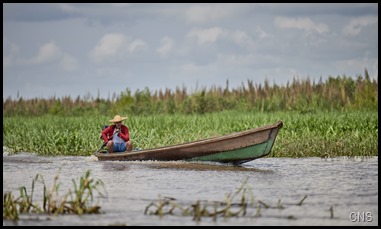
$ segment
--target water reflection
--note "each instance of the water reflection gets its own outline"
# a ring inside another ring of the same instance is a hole
[[[145,164],[144,165],[150,168],[160,169],[179,170],[185,170],[206,171],[240,171],[250,171],[266,173],[271,173],[272,171],[271,170],[255,168],[256,167],[246,167],[243,165],[239,165],[239,166],[223,164],[213,163],[201,162],[203,163],[189,162],[153,162],[155,163]]]
[[[125,171],[129,170],[132,165],[125,163],[106,162],[105,162],[103,163],[102,164],[102,169],[105,171]]]

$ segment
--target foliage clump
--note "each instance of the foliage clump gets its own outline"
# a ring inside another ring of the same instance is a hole
[[[19,214],[30,213],[64,214],[75,214],[79,215],[86,214],[100,214],[100,205],[92,205],[92,201],[94,200],[94,191],[97,191],[101,196],[105,196],[105,192],[102,192],[99,188],[105,186],[101,180],[96,181],[90,177],[90,169],[82,177],[80,177],[78,183],[73,179],[72,179],[74,190],[69,189],[65,195],[61,198],[59,196],[58,191],[61,184],[57,182],[59,177],[57,174],[54,178],[54,182],[50,190],[47,189],[42,174],[37,174],[32,183],[31,194],[28,194],[27,190],[24,186],[19,188],[20,196],[16,198],[11,191],[3,194],[3,219],[18,220],[19,218]],[[43,194],[42,205],[34,201],[34,191],[36,183],[41,183],[43,186]]]

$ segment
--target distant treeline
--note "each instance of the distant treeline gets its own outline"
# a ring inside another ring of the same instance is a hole
[[[246,84],[234,89],[230,89],[228,80],[225,88],[218,87],[204,88],[188,94],[186,86],[173,91],[169,89],[151,92],[148,88],[137,90],[133,95],[128,88],[119,95],[111,99],[93,98],[79,98],[73,99],[69,96],[61,98],[52,98],[46,99],[42,98],[28,99],[19,98],[14,100],[10,98],[3,100],[3,116],[12,116],[16,115],[27,116],[39,116],[47,114],[67,116],[86,115],[107,115],[111,117],[116,114],[132,114],[136,115],[155,114],[171,114],[175,113],[190,114],[201,114],[229,110],[265,112],[280,111],[295,111],[308,112],[316,110],[337,111],[363,110],[378,111],[378,78],[371,80],[365,68],[365,76],[358,75],[355,79],[345,76],[330,77],[325,81],[320,80],[316,83],[308,78],[299,80],[295,79],[291,82],[287,82],[286,86],[270,85],[268,81],[264,80],[264,85],[253,84],[252,80],[248,80]]]

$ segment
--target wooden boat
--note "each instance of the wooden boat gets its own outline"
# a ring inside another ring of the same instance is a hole
[[[225,163],[229,163],[237,165],[268,155],[271,151],[279,131],[283,125],[283,121],[277,121],[276,123],[255,128],[222,136],[200,140],[174,145],[162,147],[129,152],[113,153],[98,152],[94,154],[98,159],[100,161],[144,161],[148,160],[167,161],[174,161],[178,160],[191,161],[209,161]]]

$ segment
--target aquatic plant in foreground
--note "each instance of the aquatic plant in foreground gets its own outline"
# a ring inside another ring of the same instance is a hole
[[[212,217],[213,221],[217,221],[217,217],[224,217],[224,218],[249,216],[250,217],[262,217],[261,210],[262,208],[266,209],[270,208],[277,209],[285,209],[284,203],[283,205],[279,199],[275,206],[272,206],[260,200],[255,201],[254,195],[252,193],[252,188],[247,186],[247,178],[238,189],[232,194],[230,193],[226,195],[225,201],[204,201],[196,200],[194,203],[187,207],[182,206],[175,198],[167,197],[159,198],[158,202],[151,202],[145,209],[144,214],[153,215],[157,215],[161,217],[165,215],[193,216],[193,220],[199,222],[202,217]],[[301,206],[307,197],[305,196],[296,204],[291,204],[297,206]],[[248,215],[248,211],[252,207],[257,211],[252,216]],[[286,219],[295,219],[294,215],[288,215]],[[236,198],[240,198],[237,202]],[[154,210],[150,210],[151,208],[155,208]],[[251,195],[247,196],[249,192]]]
[[[74,191],[69,189],[63,198],[59,198],[58,192],[60,184],[57,182],[59,177],[58,173],[54,178],[54,182],[49,192],[47,189],[44,180],[41,174],[37,174],[32,183],[31,194],[29,195],[26,188],[24,186],[19,188],[20,196],[15,198],[12,192],[7,192],[3,194],[3,219],[19,220],[19,214],[28,213],[66,214],[93,214],[100,213],[100,205],[91,205],[94,197],[93,193],[95,189],[101,196],[105,196],[105,192],[99,191],[99,186],[104,187],[102,180],[95,180],[90,177],[90,170],[87,170],[84,176],[80,177],[78,184],[73,178],[72,180],[74,188]],[[34,191],[36,182],[42,183],[43,187],[43,197],[42,206],[41,206],[33,200],[34,196]]]

